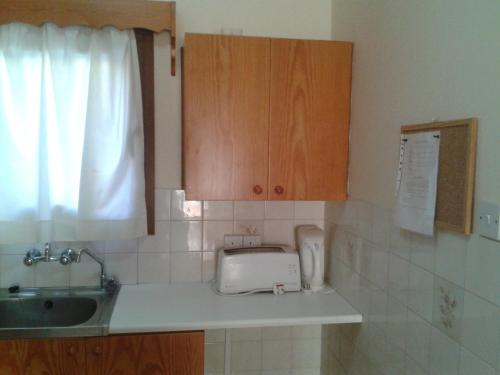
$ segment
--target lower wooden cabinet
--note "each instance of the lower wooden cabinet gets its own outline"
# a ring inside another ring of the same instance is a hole
[[[0,374],[5,375],[25,375],[80,374],[85,373],[85,343],[84,339],[45,339],[43,340],[0,340]]]
[[[204,332],[169,333],[134,335],[122,335],[92,338],[62,339],[4,340],[0,340],[0,374],[5,375],[146,375],[202,375],[204,371]]]

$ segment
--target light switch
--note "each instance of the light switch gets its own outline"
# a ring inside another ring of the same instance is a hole
[[[490,238],[496,240],[500,240],[500,205],[495,203],[483,201],[479,203],[478,216],[479,214],[478,226],[478,230],[479,234],[485,237]]]

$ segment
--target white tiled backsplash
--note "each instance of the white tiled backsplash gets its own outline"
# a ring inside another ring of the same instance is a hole
[[[399,230],[393,226],[392,212],[362,201],[353,201],[342,203],[328,202],[325,211],[326,224],[331,241],[329,268],[330,279],[337,291],[362,313],[365,319],[363,325],[327,326],[323,327],[323,375],[500,375],[500,244],[475,235],[469,237],[440,230],[434,239]]]
[[[106,241],[83,243],[54,243],[53,250],[57,253],[68,247],[90,247],[105,259],[109,274],[116,275],[122,284],[192,282],[207,282],[214,278],[216,251],[224,245],[224,234],[256,232],[261,235],[264,243],[294,244],[294,226],[301,224],[314,224],[324,227],[324,202],[301,202],[285,201],[281,202],[185,201],[183,190],[160,190],[156,190],[156,235],[129,241]],[[226,346],[225,330],[211,330],[206,332],[206,375],[224,375],[225,349],[230,350],[230,374],[235,375],[320,375],[321,335],[321,326],[298,327],[231,329],[231,338]],[[28,268],[22,263],[25,252],[35,245],[0,246],[0,287],[4,288],[18,282],[21,286],[37,286],[94,285],[98,283],[99,266],[88,257],[82,257],[82,263],[63,266],[58,263],[40,263]],[[37,244],[38,249],[44,244]]]
[[[230,344],[226,345],[226,330],[211,330],[205,332],[205,375],[225,375],[225,362],[230,366],[230,375],[320,375],[321,349],[321,325],[316,325],[304,326],[254,328],[230,329]],[[231,358],[225,361],[225,350]]]
[[[281,202],[211,201],[184,201],[184,191],[157,189],[156,194],[156,235],[128,241],[103,241],[84,243],[53,243],[53,249],[56,254],[68,247],[90,247],[105,259],[108,273],[117,276],[122,284],[186,282],[208,282],[214,277],[216,250],[223,246],[225,234],[256,232],[261,235],[264,243],[294,244],[293,230],[296,225],[307,223],[323,227],[324,219],[324,202],[301,202],[285,201]],[[82,263],[63,266],[56,262],[48,264],[40,263],[28,268],[22,262],[25,252],[32,247],[42,248],[42,244],[32,245],[0,246],[0,287],[4,288],[18,282],[21,286],[36,286],[97,285],[99,266],[87,257],[82,257]]]

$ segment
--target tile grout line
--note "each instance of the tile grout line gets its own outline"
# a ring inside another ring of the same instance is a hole
[[[224,357],[224,375],[231,375],[231,330],[229,329],[225,329],[225,336]]]

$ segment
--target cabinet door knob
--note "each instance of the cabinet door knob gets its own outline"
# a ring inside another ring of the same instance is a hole
[[[253,188],[253,192],[258,195],[262,194],[263,190],[261,186],[259,185],[255,185]]]
[[[280,195],[284,193],[284,188],[282,186],[278,185],[274,188],[275,193]]]
[[[95,346],[93,351],[94,355],[96,355],[97,356],[102,354],[102,348],[99,346]]]
[[[67,354],[70,356],[74,356],[75,355],[77,351],[75,347],[76,346],[71,345],[67,350]]]

